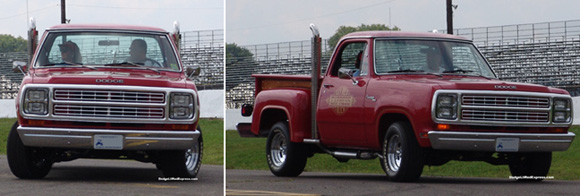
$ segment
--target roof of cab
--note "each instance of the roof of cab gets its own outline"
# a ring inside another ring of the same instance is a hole
[[[390,31],[361,31],[359,32],[354,32],[346,35],[341,39],[362,38],[426,38],[447,39],[451,39],[467,41],[472,41],[463,37],[453,35],[438,33],[420,33],[412,32]]]
[[[127,25],[107,24],[59,24],[61,25],[56,25],[51,27],[47,29],[47,31],[56,30],[119,30],[140,31],[145,31],[156,32],[164,33],[168,32],[160,28],[144,26]]]

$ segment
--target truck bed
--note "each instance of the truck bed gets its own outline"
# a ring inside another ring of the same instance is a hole
[[[296,88],[311,89],[311,76],[307,75],[292,75],[270,74],[253,74],[252,77],[256,78],[255,87],[255,92],[254,96],[256,96],[260,91],[265,90],[280,88]],[[319,79],[319,83],[320,85],[323,78],[322,75]]]

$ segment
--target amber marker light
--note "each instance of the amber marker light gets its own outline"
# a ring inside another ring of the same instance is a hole
[[[437,124],[437,130],[449,130],[450,129],[450,125],[444,124]]]
[[[40,120],[29,120],[28,123],[33,126],[44,126],[44,121]]]
[[[189,127],[189,125],[172,125],[172,129],[177,130],[187,130]]]

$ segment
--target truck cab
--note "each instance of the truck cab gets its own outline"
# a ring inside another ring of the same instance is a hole
[[[267,136],[267,157],[272,173],[281,176],[295,176],[301,174],[308,156],[320,152],[330,154],[339,161],[380,158],[382,167],[392,181],[413,181],[419,178],[425,165],[442,165],[451,160],[470,161],[483,161],[497,165],[508,165],[513,176],[546,176],[549,171],[552,151],[563,151],[568,149],[576,134],[567,131],[572,122],[572,102],[569,93],[565,90],[538,85],[500,81],[490,65],[470,40],[458,36],[430,33],[414,33],[382,31],[349,33],[339,41],[330,60],[326,73],[320,78],[317,49],[313,55],[313,72],[312,76],[256,75],[256,97],[254,105],[243,107],[244,111],[253,111],[252,124],[239,124],[238,130],[242,136]],[[317,46],[317,30],[313,30],[313,45]]]
[[[186,75],[187,69],[181,62],[178,47],[178,30],[172,35],[162,29],[150,27],[122,25],[92,25],[62,24],[47,29],[36,45],[35,28],[31,30],[32,54],[30,62],[24,66],[20,63],[15,63],[17,69],[25,73],[16,102],[18,120],[14,125],[9,135],[7,152],[8,162],[12,173],[19,178],[28,179],[42,178],[47,175],[54,163],[83,158],[128,159],[154,163],[168,177],[195,177],[200,170],[203,146],[201,131],[198,126],[199,112],[199,101],[196,86]]]

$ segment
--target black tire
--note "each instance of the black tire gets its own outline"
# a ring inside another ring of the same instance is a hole
[[[419,179],[423,170],[425,157],[423,149],[418,144],[412,130],[410,125],[405,122],[395,122],[388,129],[384,139],[382,152],[381,165],[386,173],[390,180],[397,182],[411,182]]]
[[[290,177],[294,177],[300,175],[303,171],[306,165],[307,159],[307,154],[304,145],[300,143],[295,143],[290,141],[290,136],[287,122],[278,122],[272,127],[267,139],[266,150],[266,154],[268,165],[272,173],[277,176]]]
[[[551,166],[552,152],[540,152],[536,153],[521,153],[513,154],[509,156],[509,168],[512,176],[517,177],[525,177],[523,176],[532,177],[540,177],[535,179],[533,178],[520,178],[515,180],[522,181],[542,181],[547,175]]]
[[[160,169],[165,177],[195,178],[199,172],[201,166],[201,162],[203,154],[203,139],[201,134],[196,143],[192,148],[185,150],[163,151],[162,158],[159,163],[156,164],[157,168]],[[201,133],[201,130],[198,126],[198,129]]]
[[[19,123],[15,122],[11,129],[8,137],[7,146],[7,157],[9,166],[12,173],[19,178],[24,179],[39,179],[43,178],[48,174],[51,169],[53,162],[50,158],[50,150],[41,148],[31,147],[24,146],[24,145],[17,131],[18,124]]]

